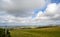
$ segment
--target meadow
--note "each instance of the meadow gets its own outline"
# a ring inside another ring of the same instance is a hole
[[[10,33],[11,37],[60,37],[60,27],[53,27],[51,28],[44,28],[32,29],[18,29],[10,30]]]

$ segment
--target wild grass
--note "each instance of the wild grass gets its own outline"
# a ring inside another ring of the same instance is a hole
[[[11,37],[60,37],[60,27],[54,27],[50,28],[45,28],[33,29],[19,29],[11,30],[10,33],[11,33]]]

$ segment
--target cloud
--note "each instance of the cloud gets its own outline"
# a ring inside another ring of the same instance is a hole
[[[46,10],[46,15],[50,17],[51,19],[55,20],[55,19],[59,20],[60,18],[60,10],[59,12],[60,8],[60,3],[58,4],[54,3],[50,5],[50,6],[49,8],[49,4]],[[59,18],[58,19],[58,17],[59,17]]]
[[[1,0],[1,9],[12,15],[19,17],[28,17],[33,15],[34,13],[35,8],[36,9],[40,9],[41,7],[45,6],[46,2],[45,0]]]
[[[56,23],[54,24],[58,24],[55,22],[59,21],[60,23],[60,3],[58,4],[54,3],[50,3],[47,7],[45,11],[43,12],[44,11],[39,11],[35,19],[35,21],[44,22],[49,24],[53,23],[52,24]]]
[[[1,4],[0,9],[0,24],[4,24],[4,23],[8,25],[18,25],[16,24],[21,25],[39,25],[44,26],[48,24],[60,24],[60,2],[59,4],[53,3],[51,3],[47,4],[47,6],[46,3],[46,1],[44,0],[23,0],[25,1],[21,0],[7,0],[9,1],[5,0],[1,0],[0,4],[1,2],[0,6]],[[41,10],[37,12],[36,16],[33,18],[31,17],[34,16],[34,10],[37,9],[37,10],[45,6],[46,5],[47,7],[46,8],[45,10],[44,8],[44,11]]]

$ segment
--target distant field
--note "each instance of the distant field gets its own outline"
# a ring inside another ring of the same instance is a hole
[[[50,28],[46,28],[36,29],[24,29],[12,30],[10,31],[11,35],[11,37],[60,37],[60,27],[54,27]]]

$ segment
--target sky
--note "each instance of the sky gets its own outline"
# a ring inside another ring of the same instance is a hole
[[[18,26],[27,25],[31,25],[31,26],[35,25],[46,26],[52,24],[56,24],[56,25],[60,24],[60,0],[0,0],[0,26],[10,25],[13,26],[18,25],[16,26],[20,25]]]

